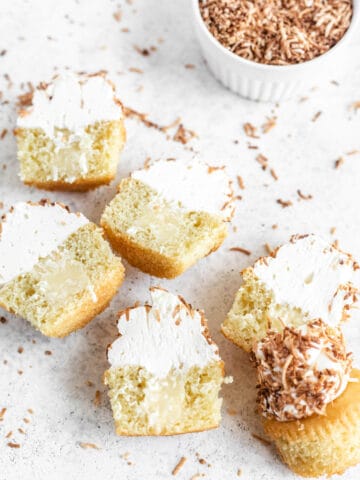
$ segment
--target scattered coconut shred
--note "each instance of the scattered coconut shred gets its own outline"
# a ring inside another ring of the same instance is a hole
[[[333,47],[343,36],[349,27],[352,15],[352,0],[347,0],[198,0],[202,17],[209,31],[221,44],[234,53],[246,59],[265,64],[282,65],[301,63],[312,59],[324,53]]]

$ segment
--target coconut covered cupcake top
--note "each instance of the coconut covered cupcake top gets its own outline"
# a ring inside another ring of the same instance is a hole
[[[348,384],[352,363],[351,354],[346,352],[346,348],[342,334],[337,330],[330,330],[322,320],[316,320],[298,329],[287,327],[281,333],[271,332],[262,340],[255,344],[252,354],[252,359],[257,368],[258,384],[258,404],[260,412],[263,416],[281,421],[286,421],[305,418],[314,414],[325,414],[326,405],[342,394]]]

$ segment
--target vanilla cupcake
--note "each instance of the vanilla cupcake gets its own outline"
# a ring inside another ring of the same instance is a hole
[[[355,270],[359,268],[351,256],[335,247],[316,235],[292,236],[289,243],[275,250],[271,256],[261,258],[241,273],[244,281],[237,294],[233,305],[222,325],[222,331],[226,337],[249,352],[254,342],[264,337],[269,328],[280,332],[285,326],[299,327],[316,318],[320,318],[329,326],[336,327],[349,316],[349,310],[356,301],[357,291],[352,283]]]
[[[234,214],[233,195],[230,181],[223,169],[211,167],[197,160],[189,162],[174,160],[156,162],[150,166],[135,172],[119,184],[118,193],[106,208],[102,216],[101,223],[113,247],[133,265],[145,272],[160,277],[172,278],[178,276],[200,259],[219,248],[227,235],[227,224]]]
[[[251,355],[257,369],[258,383],[258,403],[259,411],[264,418],[264,430],[274,442],[282,458],[294,472],[307,477],[341,473],[347,468],[360,462],[360,372],[352,369],[352,355],[347,353],[343,338],[340,332],[329,327],[320,319],[298,328],[287,327],[280,333],[271,331],[260,341],[255,344]]]
[[[114,86],[103,73],[93,74],[66,74],[56,75],[50,83],[42,83],[31,93],[22,97],[22,103],[18,118],[16,131],[18,147],[18,157],[20,164],[20,178],[26,184],[49,190],[85,190],[109,183],[115,177],[120,154],[125,142],[125,133],[122,106],[115,96]]]
[[[122,311],[118,320],[119,338],[108,348],[108,359],[111,365],[104,375],[104,382],[109,388],[109,395],[118,435],[170,435],[210,429],[218,426],[221,418],[220,409],[222,400],[217,397],[224,378],[224,366],[219,356],[217,347],[210,338],[204,314],[188,305],[182,297],[173,294],[159,287],[151,288],[152,306],[136,306]]]
[[[42,201],[38,203],[18,203],[3,217],[0,226],[0,306],[12,313],[22,316],[45,335],[57,337],[62,337],[85,325],[104,309],[115,294],[124,277],[124,269],[120,259],[113,254],[109,245],[103,238],[101,229],[89,221],[81,213],[71,213],[68,208],[60,204]]]

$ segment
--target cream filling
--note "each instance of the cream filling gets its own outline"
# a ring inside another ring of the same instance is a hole
[[[157,433],[167,428],[168,425],[173,425],[182,419],[185,400],[185,386],[183,378],[179,375],[170,375],[162,379],[156,378],[152,378],[149,382],[144,392],[145,396],[142,405],[147,415],[149,425],[155,428]]]

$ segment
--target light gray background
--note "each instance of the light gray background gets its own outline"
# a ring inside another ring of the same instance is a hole
[[[108,70],[125,105],[149,114],[150,119],[164,126],[180,115],[185,126],[196,131],[199,136],[185,147],[133,120],[126,120],[128,139],[119,167],[117,181],[142,164],[149,155],[153,159],[172,157],[182,159],[198,156],[215,165],[226,165],[233,179],[240,173],[246,185],[234,219],[238,232],[232,231],[222,248],[174,281],[158,281],[126,265],[126,281],[108,309],[84,329],[62,340],[50,340],[35,331],[23,320],[6,315],[8,322],[0,325],[0,409],[6,406],[7,412],[0,426],[0,480],[109,479],[147,480],[171,478],[171,471],[181,456],[189,458],[176,479],[187,480],[197,473],[205,473],[208,480],[236,479],[239,467],[245,480],[296,478],[280,461],[271,447],[266,447],[252,437],[252,433],[262,434],[259,418],[255,413],[255,377],[246,355],[226,341],[219,332],[219,326],[230,306],[240,282],[239,272],[264,252],[264,242],[274,247],[294,233],[317,232],[330,238],[330,228],[334,226],[341,246],[360,258],[359,229],[359,189],[360,155],[345,156],[345,152],[360,148],[360,113],[348,108],[360,98],[360,48],[354,44],[349,50],[349,59],[354,65],[352,72],[337,86],[331,83],[319,86],[314,77],[314,89],[304,94],[310,98],[301,103],[298,97],[279,106],[253,103],[239,98],[220,86],[206,69],[193,33],[188,1],[136,0],[132,4],[109,1],[39,0],[2,0],[0,4],[0,48],[8,51],[0,60],[0,86],[5,102],[0,109],[0,129],[13,130],[15,123],[15,103],[22,82],[48,80],[55,70],[68,67],[84,71]],[[222,424],[219,430],[169,438],[117,438],[114,433],[111,410],[100,378],[107,367],[105,348],[116,336],[116,311],[138,300],[148,300],[148,286],[160,284],[182,295],[195,306],[205,309],[213,336],[226,363],[227,373],[234,376],[234,383],[223,388],[224,403]],[[68,204],[97,222],[105,205],[114,195],[116,184],[83,194],[46,193],[23,186],[17,177],[16,144],[9,132],[0,143],[0,201],[4,202],[4,211],[17,200],[37,200],[45,196]],[[258,140],[248,139],[241,128],[246,121],[259,126],[272,115],[278,116],[277,126]],[[356,365],[360,366],[358,311],[353,311],[352,321],[345,326],[350,348],[357,354]],[[265,155],[279,176],[277,183],[254,159],[259,151]],[[138,54],[133,45],[145,48],[156,46],[158,50],[146,58]],[[9,449],[5,435],[14,430],[13,441],[22,444],[20,449]],[[228,251],[233,245],[251,249],[251,257]],[[360,477],[358,467],[349,470],[343,478],[348,480]],[[292,201],[294,206],[284,209],[275,202],[279,198]],[[309,201],[299,201],[296,189],[315,197]],[[93,442],[100,450],[82,449],[78,442]],[[338,171],[333,168],[335,160],[344,154],[345,162]],[[97,407],[92,403],[97,389],[101,392],[101,404]],[[200,465],[196,458],[196,451],[212,465]],[[122,19],[118,23],[113,15],[121,5]],[[259,146],[258,151],[246,148],[249,141]],[[129,72],[130,67],[143,69],[143,74]],[[323,112],[316,122],[310,121],[317,111]],[[4,73],[8,73],[13,83],[10,89]],[[191,63],[197,68],[187,70],[183,65]],[[25,436],[16,431],[20,427],[27,431]],[[22,354],[16,353],[19,346],[25,348]],[[128,459],[121,458],[128,451]]]

